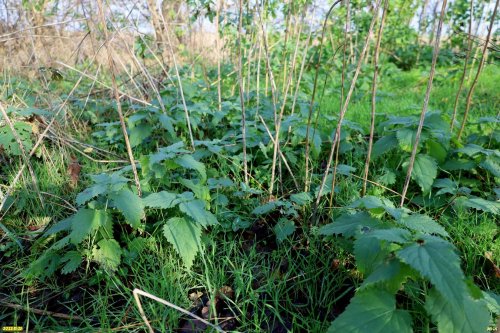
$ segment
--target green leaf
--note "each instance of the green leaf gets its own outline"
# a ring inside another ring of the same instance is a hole
[[[173,208],[177,203],[175,202],[177,198],[177,194],[164,191],[160,191],[162,192],[153,193],[144,198],[143,199],[143,205],[146,207],[164,209]]]
[[[199,182],[196,183],[191,180],[182,178],[180,178],[179,181],[180,183],[190,189],[198,199],[200,199],[206,202],[210,202],[211,199],[209,189],[207,186],[203,185]]]
[[[59,222],[51,227],[46,231],[45,231],[43,236],[46,237],[59,232],[61,231],[65,231],[71,229],[71,228],[73,216],[70,216],[70,217],[63,220]]]
[[[192,155],[185,154],[175,159],[175,163],[187,169],[197,170],[199,174],[200,174],[202,183],[204,183],[205,182],[207,178],[205,165],[202,163],[194,159]]]
[[[17,156],[21,156],[22,152],[11,130],[10,126],[0,126],[0,147],[2,146],[8,154]],[[30,124],[23,122],[14,122],[13,125],[18,137],[22,143],[24,148],[27,153],[32,149],[33,145],[31,138],[32,129]]]
[[[391,229],[374,230],[369,233],[370,237],[373,237],[379,240],[382,240],[393,243],[400,243],[400,244],[408,242],[410,239],[411,234],[408,230],[399,228],[389,228]]]
[[[78,244],[82,242],[84,238],[88,236],[92,232],[96,230],[101,226],[105,225],[107,217],[107,212],[103,210],[84,209],[80,209],[76,214],[72,216],[71,221],[72,221],[71,225],[70,242],[73,244]]]
[[[83,259],[81,255],[78,251],[68,251],[61,259],[61,263],[66,263],[61,270],[62,275],[63,274],[68,274],[74,272],[81,264]]]
[[[303,206],[311,202],[313,198],[312,197],[308,192],[300,192],[302,193],[292,194],[290,197],[291,200],[295,203],[300,206]]]
[[[130,190],[125,188],[118,192],[110,195],[109,196],[113,201],[114,206],[121,211],[125,218],[128,223],[134,228],[139,228],[141,221],[145,216],[145,214],[142,199]]]
[[[144,140],[150,136],[153,130],[151,125],[149,124],[143,123],[134,127],[129,130],[130,132],[129,138],[131,147],[133,148],[141,144]]]
[[[414,165],[411,177],[419,184],[421,188],[423,193],[428,193],[430,190],[435,179],[437,175],[437,164],[434,158],[427,155],[421,154],[417,154],[415,160]],[[409,162],[405,162],[405,167],[407,167]]]
[[[496,177],[500,178],[500,168],[499,159],[494,157],[495,156],[488,156],[484,161],[480,163],[480,166],[485,169],[489,171],[494,177]]]
[[[356,260],[356,265],[359,271],[365,275],[369,274],[385,259],[389,252],[386,248],[382,248],[380,241],[374,237],[368,236],[363,236],[355,240],[354,247],[354,253]]]
[[[105,193],[107,190],[107,184],[99,183],[87,188],[83,191],[78,194],[76,198],[76,204],[80,206],[84,204],[88,201],[101,194]]]
[[[412,152],[413,146],[415,142],[417,130],[416,129],[408,128],[403,128],[399,130],[398,130],[396,134],[401,150],[402,150],[409,153]],[[423,143],[427,138],[424,131],[423,133],[422,131],[420,139],[419,144]]]
[[[359,212],[351,215],[345,214],[341,216],[332,223],[322,226],[319,230],[319,234],[328,236],[334,234],[342,234],[346,237],[352,237],[363,228],[368,228],[373,229],[380,228],[382,225],[380,221],[376,219],[371,217],[367,212]]]
[[[168,220],[165,224],[163,229],[165,237],[167,238],[168,242],[172,244],[175,250],[181,257],[187,269],[191,269],[196,254],[200,251],[201,245],[201,226],[190,221],[184,218],[175,217]]]
[[[381,138],[375,142],[372,148],[372,158],[375,159],[377,158],[388,151],[394,148],[398,145],[398,141],[396,137],[396,135],[392,134],[391,135],[385,136]]]
[[[179,209],[190,217],[202,226],[205,227],[218,224],[216,217],[210,212],[205,209],[205,203],[201,200],[190,200],[192,201],[181,202],[179,205]]]
[[[500,202],[491,201],[485,200],[481,198],[475,197],[468,198],[464,197],[461,197],[455,200],[455,204],[459,206],[470,208],[487,212],[497,215],[500,213]]]
[[[449,171],[465,170],[469,170],[473,169],[476,165],[476,163],[472,161],[463,159],[453,159],[446,161],[442,166],[443,169]]]
[[[412,230],[424,233],[431,234],[435,234],[447,237],[449,237],[449,235],[443,227],[436,222],[431,218],[425,215],[419,214],[414,214],[403,217],[397,222],[403,225]]]
[[[278,222],[273,229],[276,235],[277,241],[281,242],[294,233],[296,229],[296,227],[293,221],[289,220],[290,219],[280,218]]]
[[[418,241],[396,252],[396,256],[404,262],[416,270],[423,276],[430,280],[439,291],[449,300],[461,300],[466,290],[464,279],[464,275],[460,267],[460,260],[458,256],[455,252],[455,248],[449,243],[437,237],[427,235],[423,235]]]
[[[257,207],[252,211],[252,214],[257,215],[263,215],[268,213],[274,210],[283,205],[283,202],[278,200],[274,201],[271,201]]]
[[[98,245],[93,247],[92,254],[93,260],[100,264],[103,268],[108,269],[113,271],[117,269],[121,261],[122,250],[118,242],[114,239],[103,239],[96,244]]]
[[[433,288],[428,293],[425,306],[427,312],[431,314],[433,321],[437,324],[439,332],[468,333],[482,333],[487,332],[490,319],[490,314],[488,308],[483,300],[474,300],[465,293],[461,302],[451,302],[446,300],[438,291]]]
[[[356,294],[347,308],[332,324],[328,330],[329,333],[349,332],[350,333],[411,333],[412,329],[411,325],[412,321],[408,312],[396,309],[395,296],[383,290],[375,290],[371,289],[369,290],[361,291]]]
[[[440,163],[444,162],[447,156],[447,151],[444,146],[440,143],[433,140],[429,140],[426,142],[428,154],[434,158]]]
[[[396,293],[401,287],[408,277],[412,276],[412,272],[411,268],[407,265],[401,262],[399,259],[392,257],[376,266],[372,273],[364,280],[362,285],[360,288],[361,290],[367,288],[375,286],[384,288],[394,293]]]

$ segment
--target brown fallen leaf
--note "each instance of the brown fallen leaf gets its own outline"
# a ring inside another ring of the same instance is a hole
[[[72,188],[76,187],[79,179],[80,172],[82,168],[78,161],[74,155],[72,155],[71,158],[71,162],[68,167],[68,173],[70,177],[70,184]]]
[[[490,252],[485,252],[484,257],[490,262],[494,269],[496,278],[500,278],[500,269],[495,263],[493,259],[492,253]]]

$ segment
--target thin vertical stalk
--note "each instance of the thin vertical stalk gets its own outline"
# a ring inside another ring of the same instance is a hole
[[[470,109],[471,102],[474,90],[476,86],[487,56],[488,46],[491,38],[491,34],[494,28],[495,23],[495,19],[499,3],[500,0],[497,0],[491,17],[490,24],[487,35],[486,39],[484,42],[481,59],[474,79],[472,83],[467,96],[465,113],[462,121],[461,126],[457,139],[460,140],[466,125],[467,119]]]
[[[425,13],[429,0],[424,0],[423,7],[422,5],[422,10],[419,16],[418,26],[417,37],[417,54],[415,64],[418,65],[421,53],[420,46],[421,36],[419,35],[423,33],[422,32],[423,21],[425,17]]]
[[[218,110],[220,111],[222,110],[221,85],[221,60],[220,33],[220,26],[219,22],[220,18],[220,13],[221,7],[219,1],[217,2],[216,17],[216,45],[217,67],[217,82],[218,104]]]
[[[241,122],[242,132],[242,141],[244,172],[244,179],[246,184],[248,184],[248,168],[247,161],[246,138],[246,121],[245,106],[243,86],[242,71],[242,43],[241,39],[242,33],[242,26],[243,4],[243,0],[239,0],[239,13],[238,36],[238,73],[239,91],[241,108],[242,118]]]
[[[450,124],[450,130],[453,131],[456,118],[457,110],[460,94],[461,94],[466,75],[467,71],[468,61],[469,63],[470,56],[472,49],[472,36],[473,10],[473,0],[470,0],[470,14],[468,32],[468,42],[466,55],[462,74],[458,90],[455,98],[453,112]]]
[[[377,19],[377,15],[373,15],[363,48],[358,61],[355,72],[352,79],[350,88],[347,94],[346,99],[340,113],[337,126],[335,131],[329,156],[328,160],[322,180],[315,203],[313,211],[313,223],[316,224],[317,220],[316,214],[321,198],[322,194],[331,165],[333,160],[333,156],[336,150],[336,147],[340,140],[340,134],[342,123],[343,121],[358,78],[368,46],[369,45],[374,26]],[[375,8],[373,13],[378,13],[380,6],[382,0],[378,0]]]
[[[99,14],[105,38],[107,44],[106,48],[108,60],[109,67],[111,72],[111,77],[113,90],[115,99],[117,106],[117,110],[122,131],[124,138],[127,151],[128,155],[131,165],[135,183],[138,192],[138,196],[142,195],[141,187],[138,174],[137,169],[129,139],[125,122],[121,106],[120,97],[116,80],[115,71],[115,67],[111,51],[111,46],[109,43],[108,32],[103,8],[102,4],[102,0],[98,0],[98,4]]]
[[[315,66],[316,68],[313,87],[307,122],[305,144],[305,170],[304,183],[305,181],[304,191],[307,192],[309,191],[309,160],[310,150],[309,143],[310,131],[313,109],[317,84],[319,73],[319,62],[321,58],[323,49],[324,37],[326,31],[326,27],[329,17],[335,6],[341,2],[341,0],[336,0],[331,6],[326,14],[323,24],[322,32],[320,42],[320,48],[318,54],[318,62]]]
[[[404,203],[414,165],[419,143],[422,130],[424,123],[425,117],[427,110],[433,83],[438,55],[439,55],[442,27],[446,10],[447,0],[444,0],[442,4],[441,11],[436,34],[435,38],[432,62],[426,92],[418,126],[408,168],[404,186],[403,188],[401,200],[400,204],[401,208],[404,204]]]
[[[378,63],[379,61],[379,53],[383,31],[385,21],[388,8],[388,0],[385,0],[384,5],[380,26],[375,48],[373,61],[374,71],[372,87],[371,112],[371,121],[369,141],[368,149],[365,164],[364,174],[363,181],[362,196],[365,196],[366,192],[368,175],[369,173],[369,168],[372,150],[375,127],[376,103],[377,81],[379,69]]]

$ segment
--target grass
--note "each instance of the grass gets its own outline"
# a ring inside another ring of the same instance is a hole
[[[49,329],[78,332],[94,331],[97,327],[102,331],[142,332],[145,328],[132,297],[132,289],[140,288],[189,310],[197,301],[189,300],[190,293],[199,292],[212,299],[223,286],[231,286],[235,297],[227,303],[238,321],[238,330],[246,332],[283,332],[287,330],[311,332],[324,332],[335,316],[342,312],[361,280],[350,253],[342,245],[342,241],[329,242],[304,228],[282,243],[276,242],[273,234],[266,233],[272,228],[272,222],[261,219],[264,232],[252,230],[229,232],[220,226],[204,236],[204,248],[191,271],[185,269],[177,255],[158,232],[149,241],[146,250],[134,257],[116,273],[109,273],[90,264],[83,270],[70,274],[47,278],[42,281],[24,279],[22,273],[37,256],[45,244],[38,244],[23,253],[16,250],[14,243],[4,242],[0,283],[1,298],[8,297],[9,302],[28,307],[23,310],[6,307],[0,311],[0,321],[7,320],[13,325],[30,323],[29,330],[42,331]],[[23,243],[30,244],[35,235],[27,227],[59,221],[71,213],[65,202],[73,203],[75,195],[86,187],[86,178],[82,179],[77,189],[68,188],[65,159],[70,153],[65,147],[47,146],[51,152],[33,162],[41,191],[48,192],[53,196],[45,196],[47,205],[42,209],[26,178],[18,185],[18,200],[10,216],[2,222],[22,239]],[[464,269],[467,276],[472,276],[481,287],[498,293],[500,288],[496,279],[490,275],[491,268],[484,258],[484,252],[492,252],[494,258],[500,257],[500,245],[496,230],[496,221],[485,213],[458,211],[448,215],[442,215],[439,221],[448,231],[462,255]],[[377,112],[395,115],[417,114],[420,110],[428,73],[418,70],[382,75]],[[499,74],[499,67],[488,66],[483,73],[475,94],[472,118],[490,115],[499,105],[495,79]],[[451,114],[457,84],[456,76],[448,75],[448,69],[442,68],[438,73],[429,109]],[[180,313],[149,300],[143,300],[147,317],[160,331],[168,332],[177,326],[182,317]],[[370,109],[369,94],[355,96],[347,114],[347,118],[368,127]],[[362,182],[340,176],[336,205],[343,206],[350,203],[358,194]],[[325,95],[319,106],[327,116],[337,114],[339,102],[337,94]],[[30,311],[31,305],[38,310],[46,310],[80,316],[82,320],[62,320]],[[341,155],[341,162],[361,170],[364,162],[355,151]],[[93,174],[105,171],[108,166],[84,160],[83,169],[84,174]],[[230,174],[233,167],[220,160],[214,163],[214,173]],[[15,162],[9,167],[4,167],[10,172],[4,179],[10,179],[17,166]],[[326,119],[320,119],[320,127],[328,127]],[[381,190],[373,186],[369,191],[376,192]],[[378,165],[377,171],[382,172],[384,165]],[[428,214],[435,215],[435,211],[429,209]],[[309,212],[303,212],[302,216],[307,217]],[[299,221],[305,226],[309,221]]]

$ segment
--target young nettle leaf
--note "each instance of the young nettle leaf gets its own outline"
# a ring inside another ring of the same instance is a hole
[[[435,179],[437,175],[437,164],[435,159],[427,155],[421,154],[416,155],[414,166],[411,177],[419,184],[424,194],[429,192]],[[403,166],[407,168],[409,162],[406,162]]]
[[[368,332],[373,333],[409,333],[413,332],[411,324],[412,322],[410,314],[406,311],[396,309],[396,303],[394,295],[384,290],[369,289],[358,292],[344,312],[334,321],[327,331],[330,333],[344,332],[357,333],[364,333]]]
[[[165,191],[160,191],[162,192],[153,193],[143,198],[143,205],[146,207],[162,209],[166,209],[174,207],[177,203],[176,200],[179,195]]]
[[[187,179],[180,178],[179,181],[180,183],[190,189],[198,199],[200,199],[206,202],[210,202],[211,198],[210,196],[210,192],[208,187],[201,184],[200,182],[196,183],[194,181]]]
[[[435,193],[437,194],[435,195],[441,195],[446,193],[451,194],[453,195],[457,193],[458,189],[458,184],[454,181],[448,178],[444,178],[440,179],[436,179],[434,182],[433,187],[437,188],[441,189]]]
[[[175,217],[170,219],[165,223],[163,228],[164,236],[167,238],[168,242],[172,244],[175,250],[181,257],[187,269],[191,269],[196,254],[200,251],[201,245],[201,225],[190,221],[186,218]]]
[[[79,193],[76,198],[76,202],[78,206],[80,206],[84,204],[90,200],[106,192],[108,188],[108,184],[99,183],[85,189],[85,190]]]
[[[354,254],[356,258],[356,264],[358,269],[362,274],[367,275],[373,272],[376,267],[381,264],[389,253],[389,249],[385,246],[382,246],[381,242],[377,239],[375,237],[371,237],[371,233],[369,231],[367,235],[361,236],[355,240],[354,245]]]
[[[20,156],[22,153],[17,141],[9,126],[0,126],[0,146],[8,153],[15,156]],[[23,122],[15,122],[13,125],[18,137],[22,143],[25,151],[30,151],[33,146],[31,139],[32,128],[30,124]]]
[[[61,259],[61,263],[67,263],[62,267],[61,272],[63,274],[68,274],[74,272],[81,264],[83,259],[81,255],[78,251],[68,251]]]
[[[146,138],[150,137],[153,131],[153,129],[151,125],[146,123],[142,123],[130,129],[129,130],[129,135],[130,143],[131,147],[135,147],[141,144]]]
[[[190,217],[195,221],[205,228],[209,226],[218,224],[216,217],[210,212],[205,209],[205,202],[201,200],[193,200],[179,203],[179,209],[184,213]]]
[[[460,207],[464,207],[471,208],[482,211],[490,213],[496,215],[500,214],[500,202],[490,201],[481,198],[475,197],[465,198],[467,197],[460,197],[455,200],[455,204]]]
[[[355,234],[360,232],[361,228],[367,228],[374,229],[379,228],[383,226],[381,222],[377,219],[373,218],[366,212],[360,212],[353,214],[345,214],[334,220],[334,222],[323,226],[319,229],[319,234],[327,236],[335,234],[337,235],[341,234],[348,238],[355,236]]]
[[[274,200],[276,201],[271,201],[257,207],[252,211],[252,214],[257,215],[264,215],[278,208],[283,206],[284,202],[279,200]]]
[[[292,194],[290,197],[291,200],[295,203],[300,206],[303,206],[311,202],[313,198],[312,197],[308,192],[300,192],[302,193]]]
[[[464,281],[464,275],[460,267],[460,260],[453,245],[442,239],[434,236],[426,235],[422,235],[418,240],[411,244],[396,252],[397,257],[417,271],[423,276],[427,278],[446,299],[452,302],[461,302],[466,291],[466,285]]]
[[[280,218],[278,222],[273,229],[276,235],[277,241],[281,242],[294,233],[296,229],[294,222],[288,219],[284,218]]]
[[[434,234],[446,237],[449,237],[449,235],[443,227],[436,222],[431,218],[425,215],[419,214],[412,214],[412,215],[401,217],[397,222],[414,231],[420,232],[428,234]]]
[[[108,213],[104,210],[84,209],[80,209],[76,214],[71,217],[71,232],[69,236],[71,244],[78,244],[82,242],[89,234],[96,230],[100,227],[105,225],[108,217]]]
[[[427,151],[429,155],[436,159],[439,163],[443,163],[445,161],[448,152],[446,148],[440,143],[432,140],[428,140],[426,143],[427,147]]]
[[[92,256],[93,260],[100,264],[103,268],[108,269],[113,271],[117,269],[121,261],[122,250],[118,242],[114,239],[103,239],[99,241],[92,251]]]
[[[412,152],[413,146],[415,142],[416,136],[416,129],[414,128],[402,128],[396,132],[396,134],[400,148],[404,151],[410,153]],[[428,137],[426,133],[422,131],[419,143],[419,145],[424,143],[427,139]]]
[[[498,156],[492,155],[494,156],[489,156],[484,159],[479,165],[483,168],[488,171],[495,177],[496,177],[500,178],[500,157]]]
[[[199,174],[200,174],[202,183],[204,183],[207,179],[206,171],[205,166],[204,164],[194,159],[192,155],[184,154],[174,160],[176,164],[187,169],[197,170]]]
[[[375,159],[394,148],[398,146],[398,140],[395,134],[391,134],[381,138],[374,143],[372,150],[372,158]]]
[[[113,204],[118,210],[122,212],[126,220],[133,228],[137,228],[140,226],[141,220],[145,218],[145,215],[143,203],[140,197],[127,188],[124,188],[119,191],[114,193],[109,194],[108,197],[112,200]]]
[[[383,288],[391,292],[396,293],[407,280],[408,278],[415,275],[412,269],[407,265],[403,263],[398,259],[392,256],[390,259],[386,259],[374,268],[373,272],[364,280],[360,290],[374,286]]]
[[[448,300],[440,294],[437,290],[433,288],[428,293],[425,305],[427,312],[431,314],[433,320],[437,325],[439,332],[470,333],[482,333],[487,332],[490,319],[490,313],[484,299],[474,300],[468,295],[464,293],[462,300],[458,302]]]

